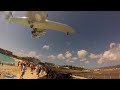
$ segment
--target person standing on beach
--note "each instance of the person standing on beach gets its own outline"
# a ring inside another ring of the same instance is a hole
[[[3,67],[3,63],[1,63],[2,65]]]
[[[30,64],[31,74],[33,74],[34,66],[33,64]]]
[[[20,68],[21,66],[21,70],[22,72],[23,64],[23,63],[21,61]]]
[[[20,77],[20,79],[23,79],[23,75],[24,75],[26,70],[26,66],[27,65],[23,64],[22,73]]]
[[[37,72],[38,78],[41,71],[41,65],[38,64],[37,66],[37,70],[36,70]]]
[[[18,65],[19,67],[20,62],[19,60]]]

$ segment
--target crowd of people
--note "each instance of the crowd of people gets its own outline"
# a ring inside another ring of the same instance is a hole
[[[20,79],[23,79],[23,75],[24,76],[28,66],[30,69],[30,73],[33,74],[33,72],[36,72],[36,74],[38,77],[39,79],[41,72],[42,74],[45,70],[46,72],[46,68],[43,66],[39,64],[35,64],[31,62],[30,63],[26,62],[22,62],[24,61],[20,62],[19,60],[18,65],[21,69],[21,72]]]
[[[48,79],[64,79],[71,78],[71,74],[58,71],[57,71],[46,65],[40,63],[36,64],[32,62],[20,61],[19,60],[18,64],[17,64],[21,71],[20,79],[23,79],[24,75],[25,75],[27,70],[29,71],[29,73],[33,75],[33,74],[37,75],[35,76],[39,78],[42,77],[43,78],[42,76],[46,76],[44,78]],[[3,67],[3,64],[4,63],[0,62],[0,63]]]

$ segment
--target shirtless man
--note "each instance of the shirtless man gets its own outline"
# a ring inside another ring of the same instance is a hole
[[[27,65],[23,64],[22,73],[20,77],[20,79],[23,79],[23,75],[24,75],[26,70],[26,66]]]

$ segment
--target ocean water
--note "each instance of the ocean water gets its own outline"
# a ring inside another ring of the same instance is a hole
[[[0,62],[8,64],[11,63],[15,63],[15,60],[14,59],[10,57],[0,53]]]

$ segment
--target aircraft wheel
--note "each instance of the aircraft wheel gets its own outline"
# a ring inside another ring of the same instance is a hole
[[[35,31],[37,31],[37,28],[32,29]]]
[[[28,24],[30,24],[30,21],[28,19]]]
[[[30,32],[33,34],[35,34],[37,32],[34,30]]]
[[[67,35],[69,35],[69,32],[67,32]]]
[[[33,25],[30,25],[30,28],[33,28]]]
[[[34,34],[34,31],[31,31],[32,34]]]

